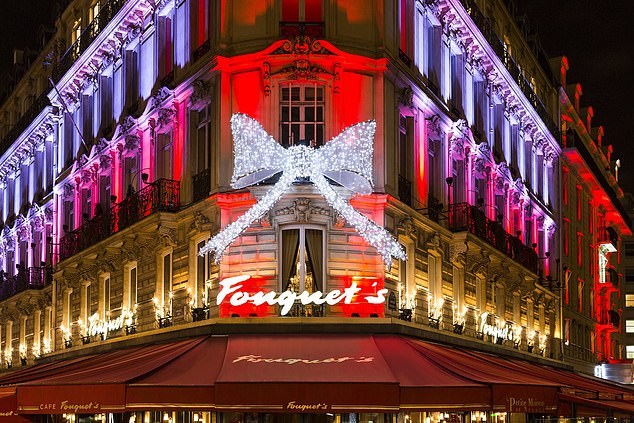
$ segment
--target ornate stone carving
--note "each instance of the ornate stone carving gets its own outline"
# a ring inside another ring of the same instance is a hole
[[[176,113],[174,109],[170,107],[165,107],[167,108],[161,108],[159,109],[157,122],[158,122],[159,126],[167,126],[171,124],[175,121],[174,120]]]
[[[141,140],[138,134],[130,134],[125,136],[124,147],[125,151],[135,151],[139,149],[140,147],[140,142]]]
[[[270,85],[270,75],[271,77],[270,65],[267,61],[262,64],[262,77],[264,88],[264,92],[266,96],[270,95],[271,88]]]
[[[407,216],[398,223],[397,228],[398,233],[400,233],[408,237],[415,238],[417,234],[416,227],[411,217]]]
[[[107,170],[111,168],[112,164],[112,158],[110,154],[104,154],[99,157],[99,165],[100,169],[105,170]]]
[[[190,101],[193,107],[206,105],[210,101],[211,97],[210,92],[210,83],[207,81],[197,80],[192,84],[193,88],[193,91],[190,97]]]
[[[399,95],[399,103],[409,108],[413,108],[413,101],[414,93],[413,89],[409,86],[405,86],[407,87],[402,88]]]
[[[126,116],[120,126],[121,128],[122,133],[126,134],[130,132],[137,124],[137,121],[131,116]]]
[[[152,107],[155,108],[159,108],[163,102],[173,95],[173,93],[169,88],[165,87],[161,87],[152,97]]]
[[[311,200],[307,198],[300,198],[293,201],[293,205],[284,208],[278,209],[275,213],[276,216],[293,215],[295,216],[295,221],[304,223],[310,221],[311,209]]]
[[[206,227],[210,225],[210,220],[206,215],[199,211],[195,211],[197,212],[194,212],[194,219],[191,225],[190,226],[190,230],[196,230],[197,232],[201,232],[206,229]]]
[[[466,262],[466,255],[468,251],[468,247],[466,242],[455,242],[450,245],[449,250],[449,258],[450,262],[460,266],[464,266]]]
[[[480,252],[472,256],[469,256],[469,271],[476,275],[486,276],[488,272],[489,266],[491,262],[489,254],[486,250],[482,249],[481,248]]]
[[[74,197],[74,193],[75,189],[74,185],[68,182],[66,182],[62,187],[62,196],[64,199],[68,199]]]
[[[425,118],[427,125],[428,131],[433,132],[437,135],[441,134],[440,120],[440,116],[437,114],[435,114]]]

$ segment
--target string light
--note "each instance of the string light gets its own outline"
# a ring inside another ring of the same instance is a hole
[[[371,245],[379,251],[388,269],[391,265],[392,257],[406,261],[406,253],[400,244],[384,229],[357,211],[334,190],[328,181],[329,178],[356,193],[367,194],[372,193],[372,172],[373,142],[376,126],[374,121],[361,122],[346,129],[319,149],[298,145],[284,148],[270,136],[256,120],[244,114],[234,114],[231,119],[231,127],[234,139],[234,173],[232,179],[232,188],[239,189],[258,183],[281,172],[279,181],[252,207],[235,221],[211,238],[209,242],[198,251],[201,256],[212,252],[216,263],[218,263],[227,247],[254,222],[262,217],[286,193],[297,178],[309,178],[331,206]]]

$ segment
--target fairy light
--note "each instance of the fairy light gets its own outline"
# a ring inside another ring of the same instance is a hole
[[[234,114],[231,119],[231,127],[234,139],[234,173],[232,179],[232,187],[238,189],[253,185],[281,172],[280,180],[249,210],[213,237],[198,251],[201,256],[213,252],[216,264],[220,261],[225,249],[254,222],[262,217],[286,193],[297,178],[308,177],[324,197],[329,205],[334,209],[371,245],[379,251],[388,269],[391,265],[392,257],[406,261],[406,254],[402,246],[384,229],[357,211],[332,188],[327,177],[356,193],[367,194],[372,193],[372,172],[373,142],[376,126],[374,121],[361,122],[346,129],[322,147],[317,149],[300,145],[284,148],[269,135],[259,123],[247,115]]]

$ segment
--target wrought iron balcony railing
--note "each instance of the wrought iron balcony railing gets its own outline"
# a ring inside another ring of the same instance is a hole
[[[2,272],[0,272],[0,301],[3,301],[21,292],[31,289],[42,289],[52,282],[52,276],[49,268],[45,267],[29,267],[31,268],[20,267],[15,275],[9,276],[6,275]]]
[[[463,6],[471,18],[490,45],[496,54],[524,94],[534,107],[536,111],[555,139],[560,140],[560,131],[558,126],[549,113],[541,100],[525,77],[522,71],[496,34],[491,20],[484,15],[474,0],[460,0]]]
[[[91,44],[114,17],[128,0],[108,0],[102,6],[98,14],[88,25],[77,39],[66,51],[62,56],[56,66],[53,72],[53,77],[57,82],[81,55]]]
[[[280,27],[280,35],[286,38],[293,38],[297,36],[307,36],[314,40],[315,39],[320,39],[324,38],[324,21],[314,22],[302,22],[282,21],[279,23]]]
[[[486,217],[485,213],[478,208],[467,203],[459,203],[450,205],[448,220],[448,224],[451,231],[456,232],[467,231],[478,237],[494,247],[536,274],[538,271],[538,257],[536,251],[525,245],[522,240],[506,232],[501,224]]]
[[[109,213],[98,215],[78,228],[64,235],[60,241],[60,261],[72,256],[145,218],[153,213],[161,211],[173,212],[178,211],[180,204],[180,181],[164,179],[158,179],[114,206],[110,209]]]

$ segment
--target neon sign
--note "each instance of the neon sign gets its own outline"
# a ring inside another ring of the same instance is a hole
[[[241,275],[223,279],[220,283],[220,291],[217,296],[216,304],[222,307],[228,303],[234,307],[242,307],[248,305],[255,308],[267,305],[272,306],[279,305],[281,316],[288,314],[295,304],[310,305],[318,305],[327,304],[331,306],[342,304],[357,304],[360,296],[362,304],[375,305],[383,304],[388,290],[384,288],[378,289],[374,293],[370,293],[358,286],[357,280],[353,278],[349,286],[341,290],[335,289],[325,294],[318,290],[312,293],[304,291],[299,294],[289,290],[279,294],[274,291],[265,292],[261,290],[255,291],[247,286],[253,277],[249,275]],[[378,287],[376,280],[371,286]]]
[[[115,331],[123,328],[123,326],[132,324],[134,319],[134,313],[131,311],[124,308],[120,316],[106,321],[99,320],[99,313],[96,313],[89,317],[88,322],[89,322],[88,329],[88,335],[91,336],[101,335],[104,341],[107,337],[109,332]]]
[[[500,326],[496,325],[491,325],[487,323],[488,312],[486,312],[481,314],[481,320],[480,331],[484,336],[488,335],[492,337],[494,343],[497,343],[498,339],[514,341],[514,331],[510,325],[506,324]]]

